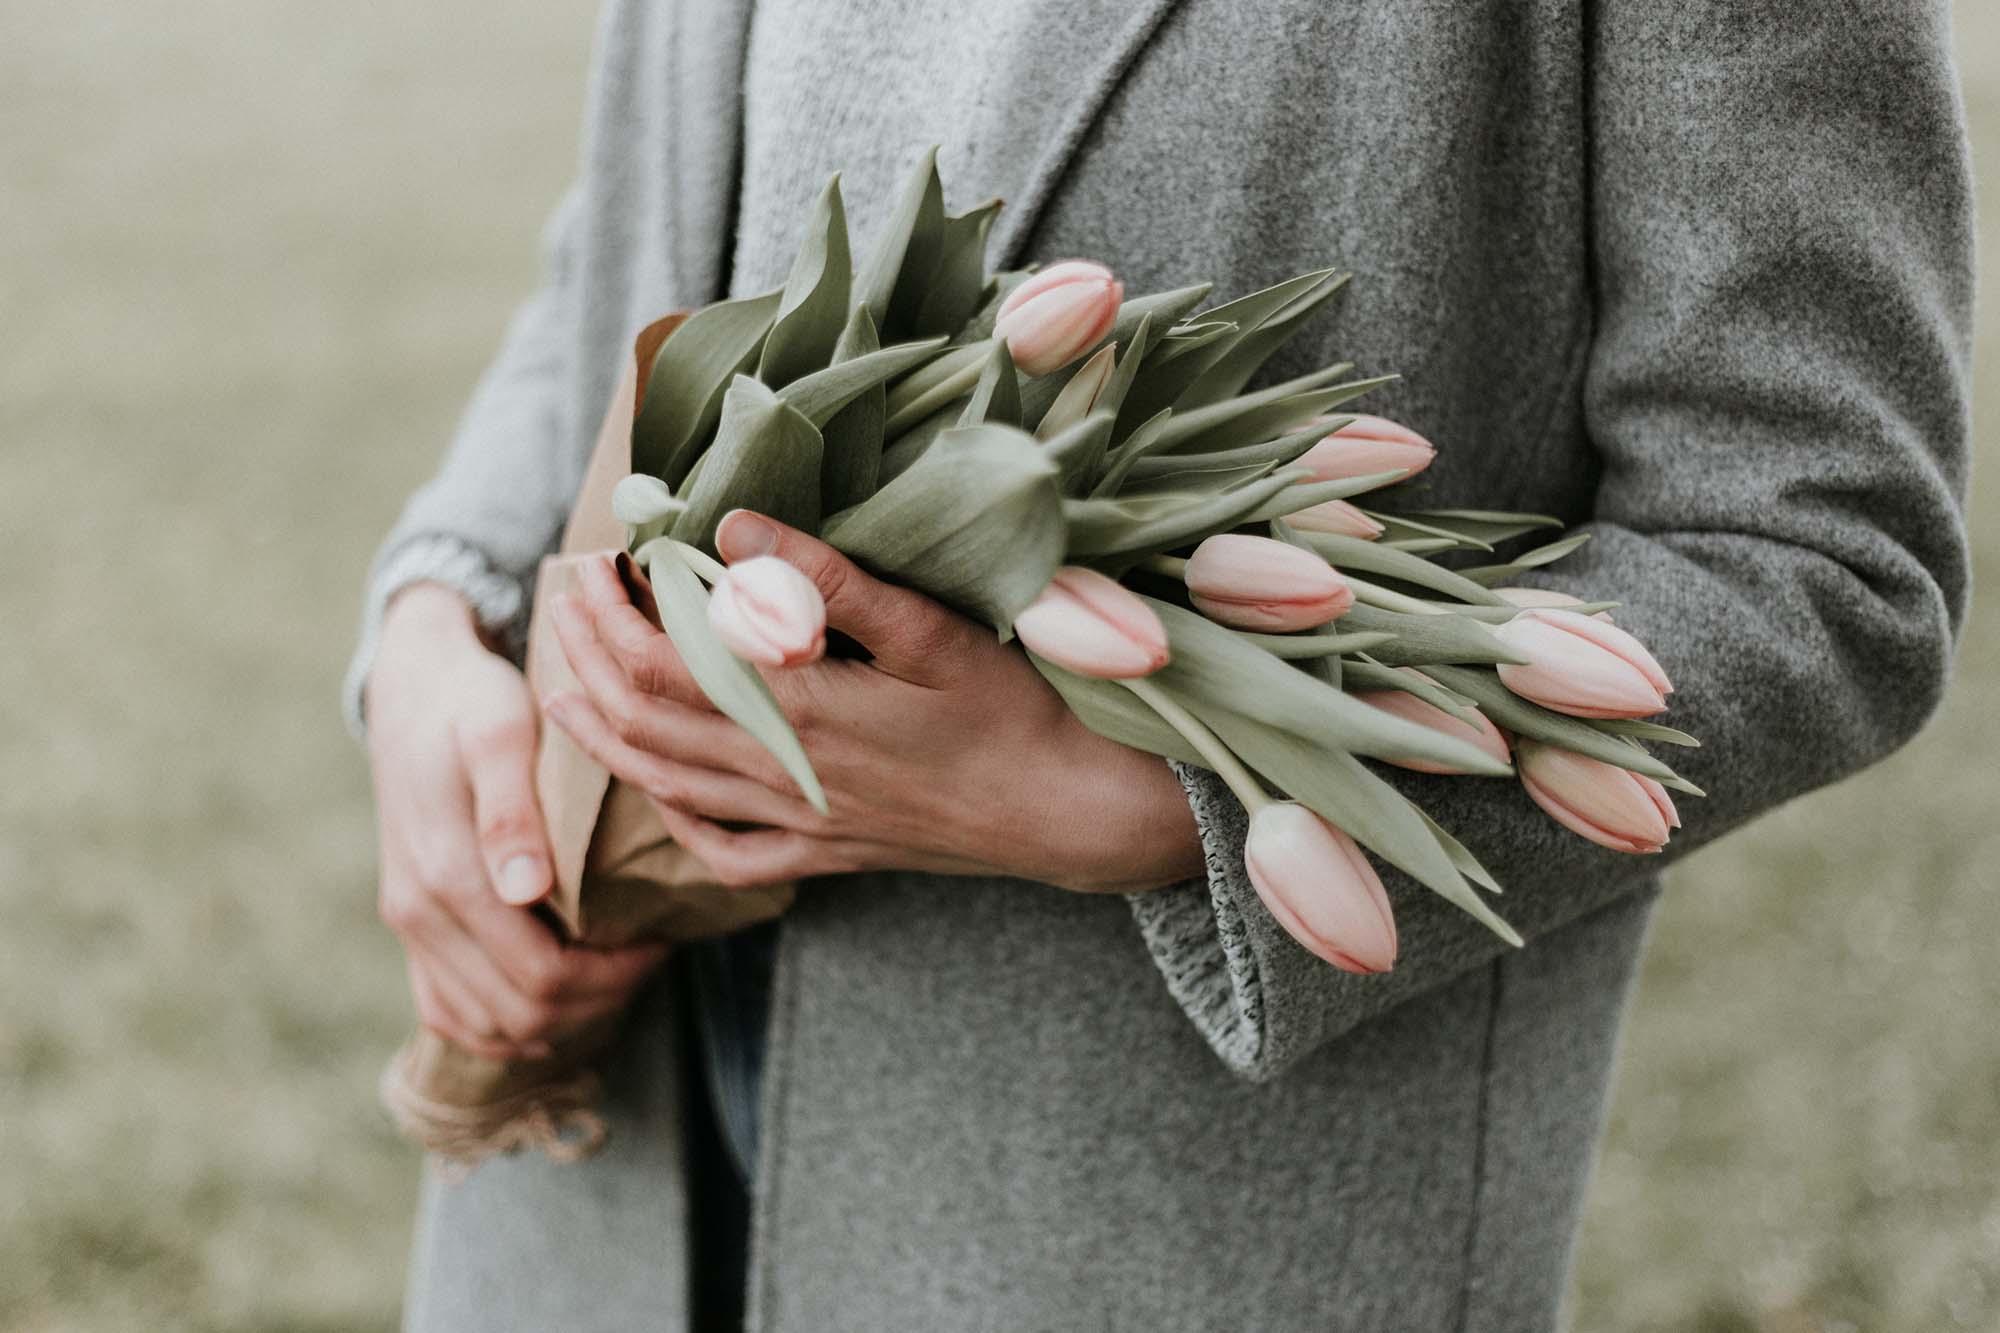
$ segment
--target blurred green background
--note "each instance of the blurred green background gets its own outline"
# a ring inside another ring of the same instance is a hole
[[[366,555],[435,454],[532,269],[534,233],[569,171],[591,17],[584,6],[465,0],[356,9],[290,0],[137,8],[101,0],[10,0],[0,71],[0,867],[0,1328],[385,1329],[394,1323],[418,1165],[374,1111],[374,1075],[409,1021],[397,951],[373,917],[371,811],[365,769],[333,713]],[[1951,702],[1921,740],[1879,769],[1782,811],[1681,867],[1652,941],[1582,1245],[1573,1321],[1579,1330],[1885,1331],[2000,1328],[2000,713],[2000,514],[1989,472],[1974,503],[1982,589]],[[1962,0],[1959,48],[1982,178],[2000,182],[2000,6]],[[1980,420],[2000,423],[2000,301],[1982,311]],[[1989,271],[2000,270],[2000,210],[1988,210],[1981,238]]]

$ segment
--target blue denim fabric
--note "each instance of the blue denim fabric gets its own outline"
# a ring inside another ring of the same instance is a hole
[[[772,921],[734,935],[684,946],[695,1000],[695,1026],[713,1112],[734,1167],[745,1185],[754,1178],[759,1146],[759,1105],[765,1060],[766,1030],[778,924]]]

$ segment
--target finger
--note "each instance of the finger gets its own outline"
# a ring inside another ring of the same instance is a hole
[[[664,955],[664,946],[652,942],[623,950],[590,950],[564,944],[547,925],[533,915],[487,899],[470,899],[454,904],[458,922],[484,955],[495,963],[510,989],[531,1009],[542,1011],[541,1023],[572,1021],[579,1007],[590,1008],[604,998],[621,998],[630,985],[628,974],[642,975]]]
[[[871,864],[865,847],[845,840],[816,838],[792,829],[768,828],[735,831],[671,807],[659,807],[662,821],[670,836],[695,853],[718,882],[729,888],[752,888],[823,875],[851,873]]]
[[[459,744],[472,794],[472,806],[477,842],[489,885],[503,903],[521,907],[543,898],[554,885],[551,852],[534,785],[536,726],[534,711],[524,708],[520,715],[460,736]]]
[[[671,639],[636,608],[609,560],[586,561],[579,572],[580,609],[610,660],[615,661],[622,674],[643,692],[709,709],[706,695],[692,678]]]
[[[428,950],[414,950],[405,958],[420,1023],[460,1047],[489,1059],[541,1058],[553,1052],[544,1042],[513,1042],[500,1036],[495,1021],[465,983]]]
[[[783,770],[747,732],[717,712],[644,692],[607,652],[593,625],[579,607],[557,600],[556,631],[580,685],[614,732],[633,747],[704,767],[719,766],[781,782]]]
[[[828,821],[803,800],[768,783],[792,783],[769,762],[757,765],[769,775],[751,776],[685,762],[624,741],[592,702],[577,694],[554,695],[544,706],[549,715],[581,748],[616,777],[642,790],[654,800],[716,820],[767,824],[825,833]]]
[[[972,623],[922,594],[873,578],[834,548],[795,529],[752,511],[737,509],[724,516],[717,533],[718,549],[731,563],[764,555],[777,555],[806,574],[818,588],[826,605],[828,625],[857,639],[870,653],[878,667],[900,678],[921,682],[939,679],[942,667],[956,657],[954,650],[978,630]]]

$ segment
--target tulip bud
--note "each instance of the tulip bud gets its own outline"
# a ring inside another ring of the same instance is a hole
[[[1346,536],[1364,540],[1374,540],[1383,534],[1385,526],[1350,503],[1332,499],[1288,515],[1285,521],[1296,528]]]
[[[1525,587],[1500,587],[1490,590],[1513,605],[1524,608],[1566,608],[1585,604],[1582,599],[1558,591]],[[1612,618],[1608,612],[1597,612],[1592,618],[1611,623]]]
[[[1341,480],[1400,470],[1408,477],[1424,470],[1435,457],[1435,449],[1423,436],[1397,423],[1377,416],[1360,416],[1314,444],[1298,462],[1312,471],[1316,480]],[[1325,417],[1308,424],[1324,425]]]
[[[1136,595],[1106,575],[1087,568],[1071,566],[1060,568],[1042,594],[1014,619],[1015,634],[1030,651],[1073,673],[1101,679],[1126,679],[1149,675],[1167,663],[1170,654],[1165,629],[1155,612]]]
[[[1509,762],[1509,746],[1505,737],[1490,719],[1476,708],[1470,709],[1472,720],[1460,718],[1409,692],[1393,689],[1358,693],[1357,698],[1379,710],[1472,744],[1502,764]],[[1383,761],[1417,772],[1436,774],[1461,774],[1467,771],[1428,760],[1397,758]],[[1417,674],[1410,668],[1402,668],[1406,673]]]
[[[1342,970],[1365,974],[1388,972],[1396,961],[1398,946],[1393,912],[1378,874],[1350,837],[1302,805],[1276,801],[1259,809],[1252,818],[1245,848],[1245,868],[1260,899],[1282,928],[1309,951]]]
[[[1050,374],[1090,350],[1110,332],[1123,299],[1124,287],[1105,266],[1086,261],[1065,261],[1038,272],[1016,287],[1003,302],[995,322],[994,337],[1006,340],[1011,357],[1021,373],[1033,377]]]
[[[726,647],[739,658],[761,666],[790,667],[818,660],[825,652],[826,611],[822,594],[809,577],[778,556],[760,556],[731,565],[711,590],[708,606],[709,623]]]
[[[1337,618],[1353,607],[1354,593],[1344,578],[1314,553],[1270,538],[1238,534],[1218,534],[1203,540],[1185,566],[1184,577],[1193,605],[1217,623],[1241,629],[1280,632],[1319,627]]]
[[[1501,682],[1515,694],[1557,712],[1588,718],[1638,718],[1662,712],[1672,687],[1660,665],[1636,638],[1614,625],[1558,608],[1528,610],[1492,630],[1506,647],[1529,660],[1527,665],[1503,664],[1497,669]]]
[[[1602,846],[1627,853],[1658,853],[1665,844],[1672,828],[1681,827],[1677,812],[1664,787],[1652,779],[1574,752],[1523,740],[1517,748],[1517,768],[1524,787],[1534,802],[1564,827]]]

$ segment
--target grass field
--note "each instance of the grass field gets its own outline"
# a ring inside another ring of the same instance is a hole
[[[332,711],[367,552],[422,474],[531,270],[533,232],[568,170],[589,14],[516,0],[347,8],[282,0],[141,10],[100,0],[12,0],[0,49],[0,562],[0,1327],[15,1330],[352,1330],[394,1326],[416,1165],[373,1112],[373,1075],[408,1020],[396,950],[373,920],[367,776]],[[1983,589],[1952,700],[1923,739],[1879,769],[1781,812],[1681,867],[1653,940],[1583,1243],[1574,1320],[1578,1329],[1908,1333],[2000,1327],[2000,723],[2000,506],[1985,475],[1975,509]],[[1966,0],[1960,42],[1984,179],[2000,182],[2000,13]],[[1983,310],[1981,420],[2000,423],[2000,303]],[[1982,231],[1989,268],[2000,266],[2000,209]]]

